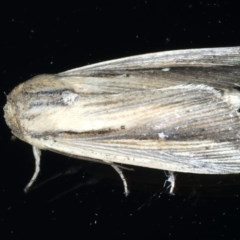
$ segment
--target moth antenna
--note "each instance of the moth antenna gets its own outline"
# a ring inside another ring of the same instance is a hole
[[[121,169],[115,164],[110,164],[113,168],[119,175],[122,181],[124,188],[124,195],[127,197],[129,195],[130,191],[129,192],[127,181]]]
[[[165,174],[167,178],[164,183],[163,187],[167,187],[165,188],[169,189],[169,194],[171,195],[175,195],[174,191],[175,189],[175,188],[176,177],[174,173],[175,172],[169,171],[166,172],[165,170]]]
[[[33,175],[29,182],[24,189],[24,190],[26,193],[33,184],[36,180],[39,174],[40,170],[40,164],[41,154],[41,150],[38,148],[34,146],[31,148],[33,149],[33,153],[35,161],[35,170]]]

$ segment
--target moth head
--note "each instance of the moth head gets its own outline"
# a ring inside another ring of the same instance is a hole
[[[21,126],[19,122],[18,115],[18,110],[17,103],[20,92],[21,93],[23,86],[23,84],[20,84],[12,90],[10,94],[7,97],[7,101],[4,107],[4,117],[7,124],[12,131],[13,134],[18,137],[21,135]]]
[[[4,107],[4,117],[7,124],[15,136],[25,141],[27,134],[26,120],[31,121],[28,115],[29,109],[29,100],[31,97],[31,93],[32,93],[45,86],[47,87],[52,81],[55,75],[41,75],[33,78],[25,82],[18,85],[9,93],[7,97],[7,101]]]

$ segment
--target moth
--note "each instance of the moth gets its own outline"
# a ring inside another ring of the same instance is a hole
[[[6,122],[15,136],[33,146],[36,163],[36,169],[33,177],[27,187],[31,185],[39,172],[40,150],[48,150],[81,159],[109,164],[121,175],[127,195],[127,183],[119,164],[165,170],[171,172],[183,172],[201,174],[235,174],[240,172],[240,47],[224,47],[222,48],[210,48],[168,51],[141,55],[103,62],[74,69],[57,74],[49,75],[39,75],[15,87],[7,97],[7,102],[4,108]]]

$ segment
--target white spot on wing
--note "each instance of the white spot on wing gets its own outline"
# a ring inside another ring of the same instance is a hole
[[[62,94],[62,100],[64,104],[68,104],[69,105],[73,103],[78,96],[79,95],[70,91],[64,91]]]
[[[170,68],[164,68],[160,71],[166,72],[170,71]]]
[[[158,137],[161,139],[165,139],[168,138],[168,135],[163,132],[159,132],[161,133],[158,133]]]
[[[224,100],[234,107],[235,109],[239,109],[240,105],[240,92],[237,90],[234,89],[230,90],[225,90],[224,93],[223,98],[224,96]]]

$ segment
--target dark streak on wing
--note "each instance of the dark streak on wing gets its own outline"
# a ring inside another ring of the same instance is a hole
[[[94,130],[90,131],[80,132],[64,131],[60,132],[52,131],[54,132],[49,131],[41,133],[41,134],[33,132],[29,132],[30,135],[35,138],[47,138],[50,136],[59,137],[66,138],[89,140],[95,140],[99,139],[103,140],[120,139],[132,139],[137,140],[135,139],[142,140],[158,140],[159,138],[157,134],[153,132],[148,134],[135,133],[130,131],[126,131],[122,129],[112,129],[108,129]]]
[[[30,91],[23,92],[23,96],[31,100],[30,102],[29,100],[29,109],[36,107],[45,107],[64,106],[68,105],[68,103],[64,101],[64,95],[71,94],[71,93],[75,94],[75,92],[69,89],[61,89],[57,88],[59,89],[43,90],[42,90],[34,92],[28,92]]]

